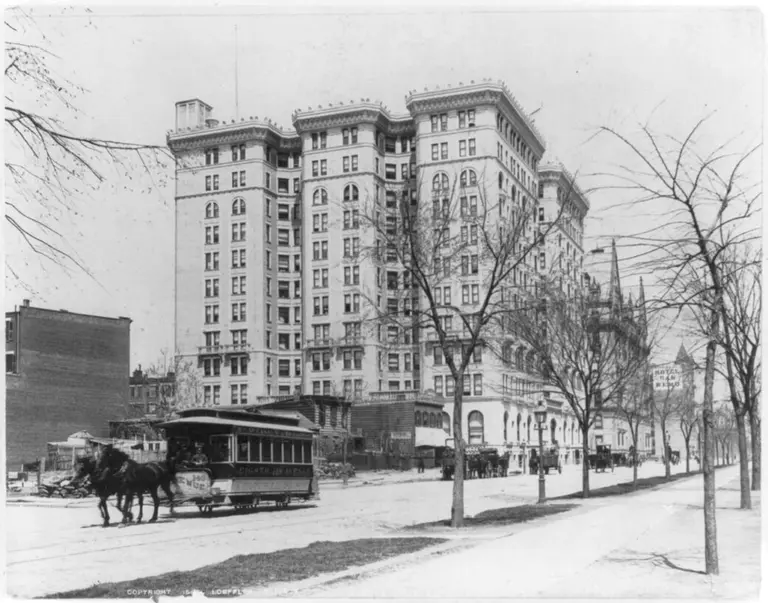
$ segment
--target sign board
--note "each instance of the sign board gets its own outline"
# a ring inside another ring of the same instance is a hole
[[[390,435],[391,439],[396,440],[410,440],[411,438],[411,433],[407,431],[399,431],[397,432],[391,432]]]
[[[653,369],[653,376],[654,390],[658,392],[665,392],[671,390],[680,389],[682,385],[682,375],[680,367],[675,365],[658,366]]]
[[[207,472],[203,471],[180,471],[176,473],[176,480],[177,486],[175,494],[180,494],[182,498],[191,499],[201,497],[208,497],[211,493],[211,479]]]

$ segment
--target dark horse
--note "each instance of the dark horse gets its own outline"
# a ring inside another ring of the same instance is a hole
[[[139,497],[139,514],[136,522],[141,522],[143,517],[143,493],[150,492],[154,505],[154,511],[150,523],[157,521],[159,504],[158,488],[162,488],[169,500],[170,508],[173,514],[173,495],[170,484],[175,483],[175,463],[154,461],[146,463],[138,463],[123,452],[113,448],[105,452],[105,456],[110,467],[119,466],[115,475],[121,480],[125,493],[125,504],[123,510],[123,521],[128,522],[131,516],[129,510],[132,505],[134,495]]]
[[[114,473],[106,464],[91,457],[87,456],[77,459],[76,466],[75,481],[81,481],[89,477],[91,490],[99,497],[98,507],[103,519],[103,527],[108,527],[110,520],[107,504],[108,497],[117,494],[117,508],[125,515],[121,505],[124,494],[123,480]]]

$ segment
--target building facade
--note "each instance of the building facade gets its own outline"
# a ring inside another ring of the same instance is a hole
[[[582,286],[584,222],[590,203],[561,164],[543,162],[544,140],[503,82],[485,81],[406,95],[406,113],[396,116],[380,103],[367,100],[295,111],[292,130],[283,129],[267,119],[251,118],[221,123],[212,117],[212,108],[199,99],[177,103],[176,127],[168,135],[168,144],[177,159],[176,216],[176,348],[198,365],[207,402],[245,404],[257,397],[292,394],[335,395],[358,401],[391,392],[439,397],[451,422],[453,382],[432,336],[425,330],[383,325],[370,316],[390,310],[404,315],[424,302],[397,262],[383,261],[370,220],[374,212],[389,221],[396,213],[442,200],[450,188],[472,212],[484,195],[503,211],[520,206],[534,215],[526,240],[532,242],[558,217],[557,225],[513,274],[514,286],[531,290],[545,273],[559,271],[565,291]],[[484,443],[508,448],[522,465],[526,447],[537,440],[532,410],[544,393],[530,354],[522,345],[510,347],[510,358],[500,358],[482,346],[474,356],[464,386],[465,429],[469,444]],[[563,444],[563,455],[570,461],[580,438],[569,408],[552,400],[547,436]],[[487,266],[441,286],[441,296],[472,310]]]
[[[31,307],[26,299],[23,305],[14,311],[6,313],[6,443],[7,465],[14,466],[44,457],[47,453],[47,442],[63,440],[71,434],[84,430],[95,436],[108,436],[110,420],[124,418],[130,413],[129,403],[130,318],[109,318]]]
[[[176,381],[174,372],[169,372],[163,376],[151,376],[146,372],[142,371],[140,364],[138,369],[134,370],[129,379],[130,397],[130,405],[138,412],[145,415],[163,414],[172,411],[175,403]]]

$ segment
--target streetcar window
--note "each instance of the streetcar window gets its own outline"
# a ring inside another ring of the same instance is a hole
[[[275,441],[273,448],[273,462],[278,463],[283,462],[283,449],[281,441]]]
[[[237,457],[237,462],[247,462],[249,459],[249,438],[246,436],[238,436]]]
[[[312,444],[311,442],[302,442],[303,454],[303,461],[306,465],[312,463],[312,454],[311,450]]]
[[[302,463],[302,451],[300,442],[292,442],[293,456],[293,463]]]
[[[294,463],[293,452],[293,448],[291,442],[283,442],[284,458],[284,462],[289,463]]]
[[[249,457],[250,462],[259,462],[261,459],[261,439],[256,437],[249,437],[250,450]]]
[[[211,455],[211,463],[226,463],[231,462],[230,436],[224,435],[222,436],[211,436],[210,440],[212,452]]]
[[[265,437],[262,441],[262,462],[272,462],[272,440]]]

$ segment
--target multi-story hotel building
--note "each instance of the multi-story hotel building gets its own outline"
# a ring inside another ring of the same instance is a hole
[[[359,400],[433,396],[446,402],[442,425],[450,435],[453,382],[430,333],[370,320],[373,310],[395,310],[404,316],[422,302],[397,262],[378,261],[382,255],[365,252],[376,247],[376,234],[365,214],[373,207],[388,219],[392,210],[432,203],[451,188],[471,213],[481,195],[493,196],[493,207],[519,205],[532,210],[534,221],[524,235],[529,243],[554,218],[566,197],[574,201],[567,220],[559,223],[513,275],[515,286],[529,288],[552,266],[564,273],[563,287],[577,287],[582,269],[583,222],[590,205],[561,165],[539,165],[544,153],[543,139],[503,82],[485,81],[406,95],[406,115],[392,115],[382,104],[365,101],[294,112],[292,130],[284,130],[267,119],[249,118],[227,123],[214,120],[211,107],[198,99],[176,103],[176,128],[168,134],[168,144],[176,158],[176,346],[183,355],[197,358],[204,384],[204,400],[210,404],[245,403],[260,397],[295,393],[344,395]],[[482,348],[475,354],[464,383],[467,443],[505,444],[521,453],[521,444],[535,440],[532,412],[542,393],[530,354],[518,345],[504,361]],[[484,267],[470,262],[470,271],[441,286],[441,296],[470,310],[477,305]],[[566,410],[553,408],[552,438],[564,443],[574,426]]]

